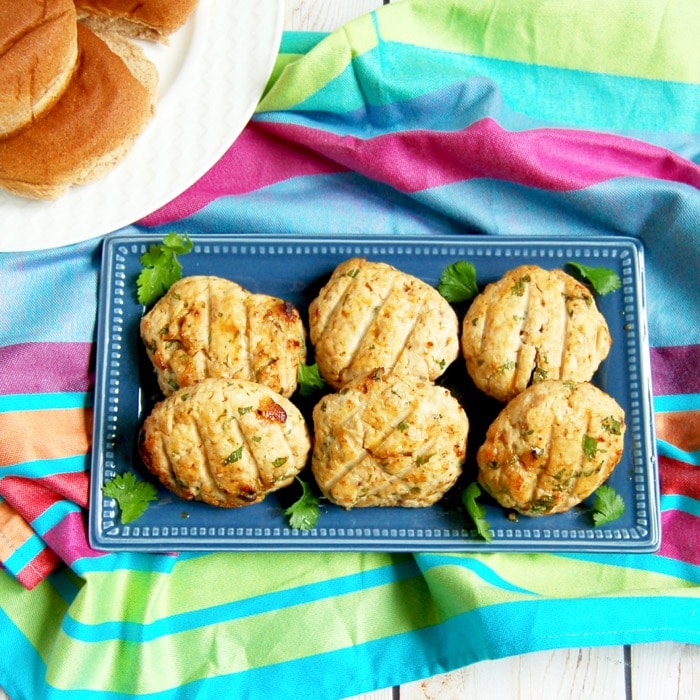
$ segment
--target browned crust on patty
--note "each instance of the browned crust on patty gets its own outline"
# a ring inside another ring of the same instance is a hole
[[[267,295],[252,293],[233,281],[214,276],[187,276],[175,283],[141,320],[140,332],[148,354],[156,371],[160,388],[166,396],[181,387],[189,386],[207,377],[239,378],[259,382],[288,397],[296,391],[299,365],[306,359],[305,330],[298,310],[287,301]]]
[[[545,381],[529,387],[509,402],[488,429],[485,441],[478,450],[479,483],[503,506],[525,515],[537,516],[565,512],[585,499],[607,479],[621,458],[624,445],[625,413],[613,398],[592,384],[566,381]]]
[[[309,331],[320,373],[330,386],[336,389],[379,368],[433,380],[440,376],[457,357],[459,350],[458,319],[450,304],[430,285],[385,263],[371,262],[361,258],[351,258],[336,267],[327,283],[309,307]]]
[[[369,376],[356,380],[337,393],[325,396],[315,407],[313,413],[315,440],[312,458],[312,471],[321,490],[328,499],[345,508],[379,506],[424,507],[434,504],[453,486],[460,474],[465,456],[468,430],[468,418],[458,401],[447,390],[428,381],[393,373],[388,375],[379,370]]]
[[[139,451],[145,465],[166,487],[183,499],[201,501],[215,506],[228,508],[248,505],[261,501],[270,493],[290,484],[305,465],[310,449],[308,429],[300,412],[291,402],[263,385],[241,380],[207,379],[192,387],[184,388],[157,404],[145,421],[139,437]]]
[[[547,270],[533,265],[523,265],[509,271],[498,281],[490,284],[474,299],[463,321],[461,344],[469,374],[478,388],[498,400],[508,401],[533,383],[545,380],[567,379],[575,381],[589,381],[608,353],[612,342],[605,318],[598,310],[590,289],[560,269]]]

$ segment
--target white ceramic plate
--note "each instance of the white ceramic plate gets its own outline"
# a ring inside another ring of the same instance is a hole
[[[0,192],[0,251],[38,250],[61,246],[101,236],[134,222],[172,200],[204,174],[236,139],[252,115],[272,71],[279,48],[284,18],[284,0],[201,0],[198,8],[185,26],[172,37],[168,46],[141,44],[158,69],[160,76],[156,115],[124,161],[105,177],[93,183],[71,189],[59,200],[52,202],[32,201]]]

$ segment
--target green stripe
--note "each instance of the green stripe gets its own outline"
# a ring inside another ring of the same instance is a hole
[[[195,648],[199,658],[211,656],[213,668],[230,673],[291,661],[409,632],[415,628],[437,624],[442,618],[424,578],[417,576],[387,585],[373,587],[276,610],[272,609],[256,615],[186,630],[147,641],[110,640],[103,642],[80,642],[66,636],[63,632],[59,635],[58,646],[72,657],[81,659],[81,664],[54,666],[47,673],[48,682],[60,688],[78,687],[120,692],[155,693],[202,679],[211,671],[210,667],[188,663]],[[173,600],[183,596],[183,587],[165,587],[151,595],[151,602],[155,603],[159,594]],[[121,588],[112,592],[102,591],[100,595],[115,598],[117,606],[124,605],[118,592],[128,590]],[[108,669],[102,660],[118,656],[119,663]],[[199,581],[199,589],[212,590],[216,586],[202,586],[202,581],[213,581],[203,576]],[[158,669],[158,673],[148,674],[138,673],[143,668]],[[129,588],[129,601],[137,600],[133,590]],[[374,614],[359,615],[357,611],[363,609]]]
[[[700,83],[700,4],[695,0],[679,0],[664,2],[653,0],[587,0],[583,10],[578,2],[552,2],[548,0],[520,0],[516,2],[495,2],[491,0],[471,0],[463,3],[425,1],[391,4],[377,13],[382,40],[413,43],[420,37],[421,46],[531,64],[666,81]],[[445,29],[460,26],[460,31]]]
[[[81,613],[80,622],[86,625],[97,625],[118,619],[126,623],[139,623],[147,625],[194,611],[211,611],[223,606],[235,606],[237,601],[248,601],[263,590],[275,593],[294,590],[298,600],[303,602],[306,588],[325,583],[328,587],[328,595],[332,595],[334,583],[350,577],[355,577],[355,586],[362,586],[363,577],[375,580],[384,569],[386,581],[392,579],[392,569],[401,566],[413,566],[411,555],[393,555],[377,553],[346,553],[294,552],[277,554],[275,558],[279,565],[270,567],[270,554],[262,552],[222,552],[211,554],[180,555],[169,572],[127,570],[117,568],[120,562],[112,560],[110,570],[106,571],[91,570],[84,573],[96,591],[130,589],[131,603],[124,610],[114,607],[114,601],[110,595],[96,595]],[[217,586],[201,587],[201,580],[217,580],[228,570],[236,570],[236,581],[223,581]],[[180,588],[188,593],[172,599],[153,595],[165,586],[172,586],[174,590]],[[276,595],[269,595],[270,605],[275,605]]]

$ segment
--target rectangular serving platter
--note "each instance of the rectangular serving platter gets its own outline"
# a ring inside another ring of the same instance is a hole
[[[460,396],[470,421],[467,461],[460,482],[439,502],[430,508],[359,508],[348,511],[321,499],[321,513],[316,527],[306,531],[291,528],[283,510],[300,495],[298,484],[273,494],[257,505],[227,510],[179,499],[156,483],[158,497],[136,521],[123,525],[115,501],[102,495],[102,486],[116,475],[133,470],[140,479],[153,481],[140,462],[135,446],[141,422],[160,395],[139,337],[139,321],[145,310],[136,299],[136,280],[141,268],[140,257],[151,244],[162,242],[162,235],[114,234],[104,240],[99,300],[89,534],[92,547],[107,551],[266,550],[387,551],[654,552],[660,545],[659,487],[651,391],[645,293],[643,249],[637,240],[623,237],[594,238],[475,236],[334,237],[248,234],[193,236],[193,251],[181,257],[184,275],[207,274],[230,278],[251,291],[280,297],[297,305],[306,324],[308,305],[337,264],[354,255],[388,263],[435,286],[444,268],[460,259],[475,265],[479,289],[520,264],[535,264],[545,268],[564,268],[567,262],[611,268],[622,278],[622,289],[595,299],[607,321],[613,340],[611,352],[591,381],[614,397],[626,412],[628,426],[623,457],[607,482],[624,498],[626,509],[622,517],[606,526],[594,527],[590,510],[591,498],[567,513],[534,518],[511,516],[485,494],[480,498],[494,537],[490,543],[478,536],[461,503],[461,489],[476,478],[475,454],[488,426],[502,406],[475,390],[459,357],[440,381]],[[307,417],[318,396],[297,401]],[[301,477],[314,484],[308,465]]]

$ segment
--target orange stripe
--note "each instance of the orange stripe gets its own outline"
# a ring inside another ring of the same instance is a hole
[[[34,460],[62,458],[86,453],[90,448],[92,428],[92,408],[78,408],[12,412],[0,413],[0,467]]]
[[[658,437],[684,451],[693,452],[700,449],[700,411],[680,411],[678,412],[668,412],[656,414],[656,431]]]
[[[33,535],[33,531],[23,518],[6,502],[2,501],[0,504],[0,561],[6,560]]]

